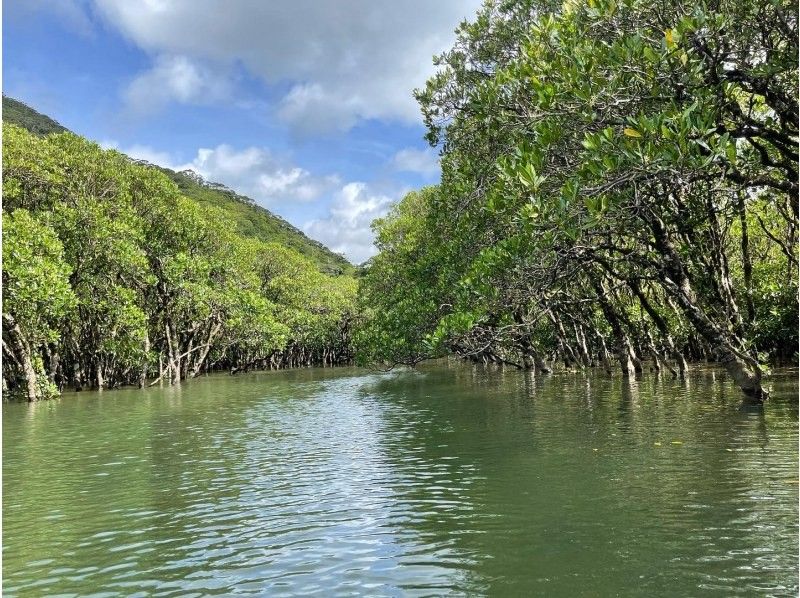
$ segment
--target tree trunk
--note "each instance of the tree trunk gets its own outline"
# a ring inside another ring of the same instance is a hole
[[[652,305],[644,293],[637,279],[629,279],[628,285],[637,297],[642,307],[648,314],[656,326],[663,339],[669,354],[673,356],[678,365],[681,379],[684,377],[687,367],[686,361],[682,354],[677,350],[673,339],[665,320]]]
[[[180,383],[180,375],[181,371],[180,366],[180,354],[177,335],[173,327],[172,331],[169,323],[168,322],[165,326],[166,339],[169,351],[169,361],[167,365],[167,370],[170,380],[170,384],[174,385]]]
[[[745,287],[745,301],[747,312],[747,324],[752,325],[755,320],[755,309],[753,299],[752,274],[752,263],[749,246],[749,237],[745,205],[744,193],[740,191],[738,199],[738,208],[741,231],[741,245],[743,274]]]
[[[180,369],[181,375],[181,379],[187,379],[189,376],[189,368],[191,359],[191,355],[194,349],[194,335],[193,333],[189,340],[186,353],[186,357],[182,361]]]
[[[3,331],[8,335],[9,345],[14,354],[17,361],[20,365],[22,374],[24,381],[24,395],[29,402],[37,401],[42,398],[36,371],[33,362],[30,347],[21,330],[18,324],[10,314],[2,314],[3,322]]]
[[[550,373],[551,369],[549,368],[539,352],[535,349],[527,336],[522,338],[519,343],[520,349],[523,358],[522,361],[524,369],[532,369],[536,373]]]
[[[566,334],[562,323],[560,319],[552,310],[548,310],[547,313],[551,321],[554,325],[560,352],[566,368],[569,369],[573,363],[577,364],[579,361],[577,356],[572,348],[567,341]]]
[[[605,319],[609,323],[615,338],[616,350],[620,368],[622,375],[627,377],[635,374],[635,368],[631,356],[633,351],[620,319],[615,312],[607,297],[607,291],[603,288],[603,284],[592,278],[592,282],[597,298]]]
[[[688,276],[679,255],[669,239],[663,222],[654,213],[649,220],[654,237],[654,246],[661,255],[660,267],[662,276],[662,287],[672,296],[687,319],[703,339],[712,346],[719,356],[719,360],[734,381],[748,397],[757,402],[763,401],[767,396],[761,385],[761,370],[757,361],[737,348],[741,343],[738,339],[731,338],[728,332],[711,320],[697,304],[696,297]]]
[[[551,369],[547,365],[545,361],[535,347],[531,339],[531,333],[525,329],[519,336],[517,341],[517,345],[522,356],[522,364],[524,369],[533,369],[535,373],[550,373]],[[515,323],[526,328],[524,317],[521,309],[517,309],[514,314]]]
[[[573,322],[573,328],[576,340],[576,344],[582,363],[585,367],[592,367],[593,364],[587,348],[585,336],[581,326]]]
[[[605,339],[602,335],[599,335],[601,343],[601,361],[605,371],[609,375],[613,374],[613,369],[611,365],[610,359],[610,355],[606,344]]]
[[[150,348],[150,341],[148,332],[146,332],[144,343],[144,356],[141,369],[140,371],[138,384],[139,388],[143,388],[146,383],[148,371],[148,359]]]
[[[213,341],[219,332],[222,326],[222,322],[218,322],[213,325],[207,337],[206,341],[197,358],[191,373],[192,378],[197,377],[201,370],[203,365],[205,362],[210,351]]]

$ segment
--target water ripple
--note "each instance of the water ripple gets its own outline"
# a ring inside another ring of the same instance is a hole
[[[591,375],[558,375],[538,379],[523,373],[458,365],[381,375],[343,369],[210,377],[175,388],[76,394],[46,405],[3,405],[3,594],[8,596],[71,595],[124,596],[295,595],[575,595],[588,587],[596,595],[797,595],[797,391],[795,370],[774,377],[773,400],[762,410],[742,410],[738,396],[718,371],[698,370],[684,383],[661,377],[628,382]]]

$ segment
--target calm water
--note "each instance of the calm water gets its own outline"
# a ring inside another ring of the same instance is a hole
[[[796,596],[798,591],[798,418],[796,370],[781,372],[773,381],[773,399],[762,409],[741,409],[739,395],[713,371],[696,371],[686,384],[648,377],[638,383],[581,374],[535,379],[523,373],[450,365],[384,375],[349,369],[321,369],[211,377],[176,388],[72,394],[52,403],[3,405],[3,592],[5,596],[78,595],[321,595]]]

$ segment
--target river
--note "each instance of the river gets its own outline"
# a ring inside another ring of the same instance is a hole
[[[77,595],[119,596],[282,595],[657,596],[798,595],[798,370],[782,370],[772,378],[772,399],[762,408],[742,408],[739,393],[714,369],[695,369],[686,382],[648,376],[637,382],[591,374],[557,374],[549,377],[452,363],[384,374],[349,368],[317,369],[211,376],[176,387],[73,393],[51,402],[3,405],[3,595],[8,596]]]

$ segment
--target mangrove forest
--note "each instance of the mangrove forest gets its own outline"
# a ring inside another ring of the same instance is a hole
[[[474,19],[460,25],[454,47],[435,58],[437,72],[416,94],[432,146],[440,152],[441,182],[411,192],[373,225],[379,253],[357,269],[288,226],[263,235],[250,216],[269,214],[224,186],[138,162],[36,118],[36,113],[7,99],[3,139],[3,385],[6,395],[36,400],[63,390],[179,382],[210,371],[358,363],[389,369],[447,355],[544,373],[589,368],[627,377],[649,370],[681,378],[693,362],[719,362],[743,393],[757,402],[766,398],[764,379],[772,364],[797,363],[798,201],[797,3],[774,0],[665,3],[645,0],[488,1]]]

